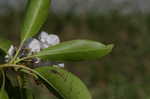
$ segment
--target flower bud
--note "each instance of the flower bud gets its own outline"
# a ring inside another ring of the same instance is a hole
[[[29,43],[27,44],[26,48],[30,49],[30,52],[39,52],[41,48],[41,44],[40,41],[39,41],[36,39],[31,39]]]
[[[5,55],[5,60],[6,62],[10,61],[10,60],[14,55],[16,50],[14,46],[12,45],[11,45],[8,51],[6,57]]]
[[[41,32],[41,33],[38,38],[39,38],[39,39],[41,43],[41,47],[42,49],[47,48],[50,46],[52,46],[60,43],[60,40],[58,36],[54,34],[47,35],[49,34],[45,32]]]

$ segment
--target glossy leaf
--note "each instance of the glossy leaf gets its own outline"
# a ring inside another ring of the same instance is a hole
[[[0,99],[9,99],[8,95],[5,90],[0,90]]]
[[[27,11],[23,25],[22,29],[21,30],[21,34],[22,32],[21,37],[22,43],[29,38],[35,35],[36,35],[37,31],[38,32],[45,21],[47,19],[48,13],[50,2],[50,0],[29,0],[28,7],[27,6]]]
[[[0,37],[0,49],[6,53],[7,53],[7,52],[11,45],[11,41],[8,40],[2,37]]]
[[[25,76],[24,77],[24,84],[25,92],[26,96],[25,94],[26,98],[24,99],[49,99],[49,96],[48,98],[45,96],[49,95],[47,93],[49,92],[45,90],[46,88],[42,86],[40,85],[42,84],[38,84],[34,81],[33,77],[29,76],[31,75],[27,75]]]
[[[58,95],[60,99],[91,99],[91,96],[87,88],[83,83],[81,80],[71,73],[64,70],[60,68],[56,67],[41,67],[36,69],[35,69],[39,74],[40,77],[45,83],[50,90],[53,90],[50,88],[54,88],[52,89],[57,93],[57,97]]]
[[[46,60],[46,59],[62,61],[78,61],[83,60],[96,59],[106,55],[110,52],[111,52],[111,51],[113,47],[113,45],[111,45],[105,46],[105,45],[98,42],[87,40],[72,40],[74,41],[70,41],[59,44],[55,46],[53,46],[43,50],[35,55],[35,56]]]

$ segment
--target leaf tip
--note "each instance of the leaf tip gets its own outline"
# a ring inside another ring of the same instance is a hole
[[[111,51],[114,47],[114,44],[110,44],[106,46],[108,47],[107,48],[111,49]]]
[[[110,53],[114,47],[114,44],[110,44],[105,47],[108,49],[108,53]]]

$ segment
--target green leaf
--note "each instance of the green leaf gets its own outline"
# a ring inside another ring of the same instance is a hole
[[[110,52],[111,52],[111,51],[113,47],[113,45],[111,45],[105,46],[105,45],[98,42],[87,40],[74,40],[66,42],[56,45],[57,46],[53,46],[43,50],[35,55],[35,57],[39,57],[39,58],[47,60],[45,59],[47,59],[59,61],[76,61],[85,60],[96,59],[106,55]]]
[[[26,99],[34,99],[31,91],[27,89],[26,90],[25,94],[26,92]]]
[[[12,44],[11,41],[8,40],[2,37],[0,37],[0,50],[1,48],[3,52],[4,51],[6,54],[11,45]]]
[[[53,90],[51,89],[52,87],[55,92],[56,92],[58,96],[61,96],[58,98],[65,99],[91,99],[91,96],[87,88],[82,82],[82,81],[71,73],[64,70],[60,68],[56,67],[41,67],[36,69],[35,69],[39,74],[40,78],[45,82],[47,86],[51,86],[47,88],[49,88],[49,90]]]
[[[46,93],[49,93],[49,89],[48,91],[46,87],[43,87],[43,84],[38,84],[31,78],[33,77],[27,76],[26,79],[26,85],[23,87],[25,87],[25,91],[26,97],[25,99],[50,99],[49,94]]]
[[[27,6],[27,11],[24,21],[21,31],[22,34],[21,35],[22,44],[25,41],[29,38],[35,35],[36,35],[36,34],[40,29],[43,24],[46,20],[48,15],[49,10],[50,0],[29,0],[29,4],[28,2],[29,5],[27,5],[28,7]]]
[[[32,86],[35,86],[30,82],[34,81],[29,77],[31,76],[24,76],[23,80],[24,78],[24,83],[25,93],[26,99],[34,99],[33,92],[34,89],[36,89]],[[35,83],[35,85],[36,85],[36,84]]]
[[[8,95],[5,90],[0,90],[0,99],[9,99]]]

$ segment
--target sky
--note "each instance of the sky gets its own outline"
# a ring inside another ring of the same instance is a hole
[[[52,0],[51,6],[52,4],[52,10],[57,13],[65,13],[69,12],[78,13],[86,13],[90,12],[103,13],[108,12],[115,9],[121,11],[123,13],[132,13],[134,11],[139,11],[143,13],[145,13],[150,12],[150,0]],[[23,9],[27,0],[0,0],[0,14],[7,14],[11,10],[19,11]]]

